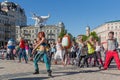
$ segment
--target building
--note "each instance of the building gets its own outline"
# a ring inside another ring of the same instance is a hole
[[[55,42],[57,39],[62,29],[62,28],[66,28],[64,27],[64,23],[62,22],[60,22],[56,25],[46,25],[41,27],[29,26],[23,27],[17,26],[16,29],[16,39],[19,43],[19,39],[20,37],[24,37],[25,39],[26,40],[30,42],[31,43],[33,43],[34,39],[38,38],[37,37],[38,32],[43,31],[44,31],[46,35],[46,39],[50,42]]]
[[[120,20],[115,20],[117,21],[110,21],[103,24],[99,26],[92,30],[93,31],[95,31],[98,35],[100,38],[102,43],[106,42],[106,41],[108,38],[108,33],[111,31],[115,32],[114,33],[115,39],[116,37],[118,42],[120,45]]]
[[[16,26],[26,26],[27,22],[27,21],[24,9],[21,8],[20,5],[17,4],[13,2],[9,2],[6,0],[2,2],[0,2],[0,46],[3,46],[7,43],[8,39],[12,38],[15,39],[16,34],[15,36],[16,31],[14,30],[16,30]]]

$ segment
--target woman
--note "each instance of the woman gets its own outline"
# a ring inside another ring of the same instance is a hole
[[[88,67],[89,67],[88,62],[87,62],[89,58],[94,58],[94,59],[97,63],[98,64],[98,68],[101,69],[101,65],[99,65],[99,63],[97,59],[97,56],[95,52],[95,47],[96,49],[95,44],[94,37],[92,36],[91,35],[88,41],[87,40],[88,53],[84,60],[83,65],[80,67],[84,67],[85,63],[86,61],[87,63],[86,62],[87,66]]]
[[[56,50],[57,50],[54,57],[55,61],[55,64],[57,64],[57,60],[59,56],[63,64],[63,54],[62,49],[61,38],[58,38],[58,40],[56,44]]]
[[[42,56],[46,65],[47,73],[48,71],[48,76],[51,76],[51,72],[52,72],[50,68],[51,66],[51,65],[46,52],[46,44],[45,33],[43,32],[39,32],[38,35],[39,40],[38,43],[34,48],[32,53],[32,55],[39,46],[39,49],[37,53],[34,58],[34,62],[35,72],[32,74],[39,74],[38,62]]]
[[[25,43],[25,48],[27,60],[29,57],[28,58],[29,53],[29,46],[27,40]]]

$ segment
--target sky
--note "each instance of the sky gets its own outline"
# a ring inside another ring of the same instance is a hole
[[[33,20],[29,17],[32,17],[31,12],[33,12],[40,16],[45,16],[49,13],[51,16],[48,20],[46,24],[50,25],[59,24],[57,23],[62,22],[64,23],[67,30],[74,36],[76,36],[80,34],[85,34],[85,30],[86,26],[90,26],[91,29],[93,29],[100,25],[105,23],[106,22],[114,20],[120,20],[120,0],[7,0],[14,2],[18,4],[23,8],[24,8],[27,16],[27,24],[30,25],[34,25],[34,20]],[[5,0],[0,0],[0,2],[3,1]]]

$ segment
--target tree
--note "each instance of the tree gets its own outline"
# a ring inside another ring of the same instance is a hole
[[[73,35],[70,33],[67,34],[69,35],[71,39],[73,39]]]
[[[84,41],[85,41],[91,36],[93,36],[98,42],[99,40],[99,38],[96,32],[91,32],[89,36],[84,35],[82,36],[83,40]]]
[[[88,36],[84,35],[82,35],[83,42],[84,40],[85,42],[88,38]]]
[[[90,36],[93,36],[98,42],[99,38],[96,32],[94,31],[90,33]]]
[[[58,37],[61,38],[65,37],[64,36],[67,32],[63,27]]]

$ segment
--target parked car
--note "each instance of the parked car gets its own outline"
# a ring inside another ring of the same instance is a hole
[[[0,59],[5,59],[7,54],[7,50],[3,49],[1,49],[0,52]]]

